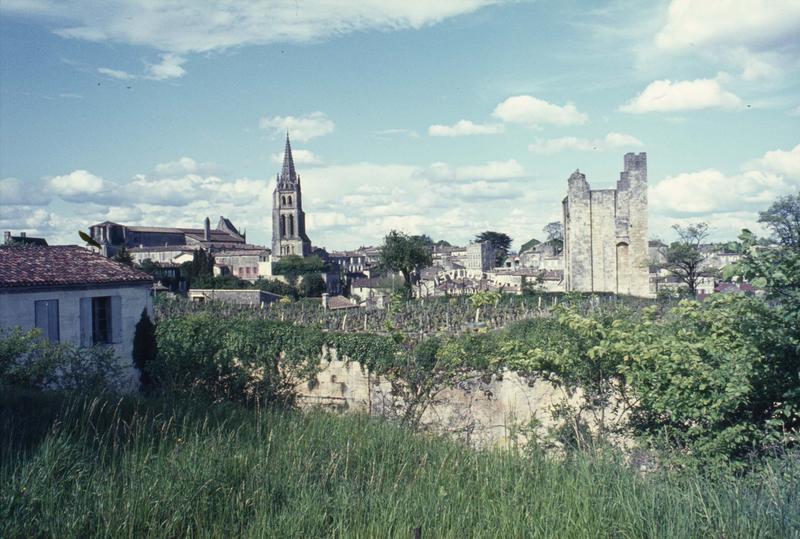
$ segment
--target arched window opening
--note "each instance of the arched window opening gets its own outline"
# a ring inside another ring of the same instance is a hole
[[[282,238],[286,236],[286,216],[281,214],[280,219],[280,237],[283,237]]]
[[[282,205],[286,205],[286,198],[285,196],[281,196],[281,203]]]
[[[292,206],[292,196],[289,196],[288,199],[288,205]]]
[[[289,234],[290,236],[294,236],[295,232],[294,231],[294,217],[293,215],[289,215]]]

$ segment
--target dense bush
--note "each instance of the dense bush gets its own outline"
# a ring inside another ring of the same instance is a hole
[[[23,388],[77,390],[94,392],[118,389],[121,380],[122,370],[120,363],[113,350],[105,346],[96,346],[88,348],[81,348],[68,343],[53,343],[41,337],[39,330],[24,331],[18,328],[0,330],[0,383]]]
[[[306,328],[268,320],[241,317],[219,318],[207,312],[189,315],[161,320],[156,329],[159,353],[150,373],[164,391],[181,395],[192,395],[219,400],[274,402],[286,402],[292,399],[294,386],[315,373],[324,341],[321,331],[311,328]]]

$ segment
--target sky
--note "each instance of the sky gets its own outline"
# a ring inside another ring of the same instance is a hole
[[[220,2],[129,0],[3,0],[0,4],[0,229],[46,237],[51,244],[80,242],[77,231],[106,220],[132,225],[201,227],[204,217],[227,216],[256,244],[270,245],[272,195],[288,130],[302,187],[307,230],[313,244],[331,250],[376,245],[392,229],[463,244],[485,229],[508,233],[517,247],[533,237],[543,239],[542,227],[560,218],[568,177],[578,168],[594,188],[614,187],[626,152],[648,152],[650,238],[674,240],[673,224],[709,223],[713,240],[733,240],[744,227],[759,232],[758,214],[780,196],[799,192],[800,176],[800,3],[796,0],[544,1],[460,0],[291,0]]]

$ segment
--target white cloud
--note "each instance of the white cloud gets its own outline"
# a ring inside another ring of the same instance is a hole
[[[800,27],[800,4],[795,0],[672,0],[667,10],[663,27],[655,34],[654,43],[658,50],[672,53],[706,56],[719,63],[726,63],[738,66],[742,71],[741,75],[744,80],[751,81],[777,77],[797,64],[800,54],[800,41],[796,38]]]
[[[679,213],[706,213],[724,211],[739,211],[749,208],[765,209],[776,197],[797,191],[800,187],[800,144],[790,151],[776,150],[767,152],[762,158],[745,163],[741,174],[727,175],[713,168],[695,172],[683,173],[668,177],[651,187],[650,192],[650,204],[657,210]]]
[[[544,154],[551,154],[566,150],[586,151],[611,149],[624,147],[639,146],[643,144],[639,139],[630,135],[619,133],[611,132],[601,139],[590,139],[574,137],[564,137],[549,139],[538,139],[533,143],[528,146],[529,151]]]
[[[182,65],[187,61],[184,57],[171,53],[161,54],[161,62],[158,64],[148,64],[146,71],[146,78],[154,80],[163,80],[173,78],[181,78],[186,72]]]
[[[104,180],[85,170],[76,170],[68,174],[52,177],[49,183],[51,191],[55,194],[66,199],[75,199],[79,200],[83,197],[90,197],[101,193],[104,189]]]
[[[322,163],[322,159],[309,150],[292,148],[292,156],[295,164],[302,164],[317,165]],[[271,155],[271,162],[278,164],[283,164],[284,153],[282,152]]]
[[[5,206],[21,205],[30,206],[39,206],[48,204],[50,201],[50,195],[44,191],[43,187],[36,182],[25,182],[16,178],[11,177],[0,180],[0,205]]]
[[[283,135],[288,131],[291,139],[303,142],[331,133],[334,129],[334,122],[329,119],[324,113],[318,111],[307,115],[299,117],[289,116],[262,117],[259,122],[259,128],[269,130],[275,135]]]
[[[796,117],[800,117],[800,106],[798,106],[788,112],[788,115],[791,116]]]
[[[428,130],[429,136],[438,136],[453,137],[473,135],[498,134],[504,132],[504,126],[501,124],[476,124],[469,120],[462,119],[451,126],[438,124],[431,125]]]
[[[795,0],[715,0],[710,2],[703,0],[672,0],[669,6],[665,25],[655,36],[655,44],[662,49],[685,49],[707,44],[720,45],[734,44],[745,45],[756,50],[777,47],[797,39],[797,32],[800,25],[800,4]]]
[[[514,158],[504,161],[491,161],[482,165],[454,166],[441,162],[432,163],[427,169],[418,171],[419,177],[441,182],[457,182],[477,180],[489,181],[523,177],[525,173],[524,168]]]
[[[135,76],[125,71],[121,70],[117,70],[109,68],[103,67],[96,69],[99,73],[116,79],[123,80],[127,80],[134,79]]]
[[[66,3],[49,0],[8,1],[2,3],[5,10],[32,16],[46,17],[57,25],[56,33],[65,37],[94,41],[109,41],[149,47],[180,54],[218,50],[238,46],[279,42],[312,42],[361,31],[416,29],[493,4],[500,0],[359,0],[324,1],[299,3],[294,0],[272,0],[268,2],[197,2],[193,0],[175,0],[168,2],[154,2],[146,0],[119,0],[112,2],[81,1]]]
[[[551,125],[564,126],[585,124],[588,120],[588,115],[578,111],[574,104],[568,102],[563,106],[556,105],[529,95],[511,96],[497,106],[492,115],[497,118],[507,123],[518,123],[534,128],[544,125]]]
[[[707,109],[711,108],[734,109],[740,107],[742,103],[740,98],[733,94],[722,89],[718,81],[711,79],[698,79],[690,81],[682,81],[658,80],[651,83],[637,96],[627,103],[619,107],[621,111],[631,113],[664,112]]]

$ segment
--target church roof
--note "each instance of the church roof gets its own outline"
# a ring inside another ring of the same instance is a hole
[[[297,179],[288,132],[287,132],[282,170],[280,177],[281,182],[289,182],[294,183]]]

